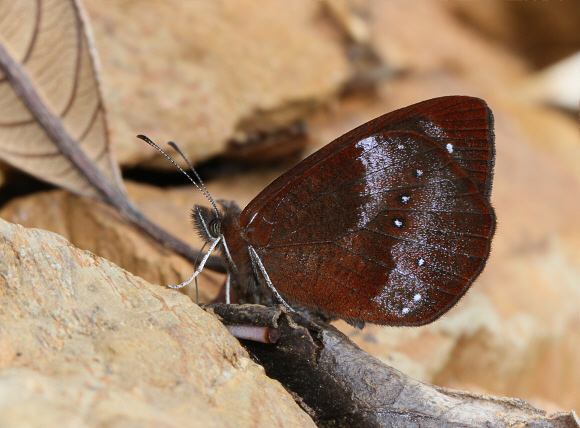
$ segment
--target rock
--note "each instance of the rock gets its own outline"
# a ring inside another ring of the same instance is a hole
[[[580,68],[580,51],[528,77],[521,86],[522,97],[527,100],[533,103],[543,103],[556,106],[569,111],[574,114],[578,108],[578,95],[580,92],[580,82],[578,79],[578,71]]]
[[[155,158],[162,169],[170,168],[158,153],[132,137],[140,132],[163,144],[170,139],[176,141],[195,163],[225,151],[228,141],[246,132],[271,126],[272,120],[278,127],[305,116],[316,105],[335,95],[350,76],[351,70],[340,41],[323,17],[321,5],[317,2],[288,2],[280,0],[262,3],[247,0],[225,3],[178,1],[168,7],[166,3],[150,2],[145,8],[141,3],[87,0],[83,2],[90,18],[102,64],[102,78],[105,103],[108,108],[111,138],[121,165],[134,165]]]
[[[24,226],[49,230],[63,236],[75,246],[92,252],[107,259],[128,271],[158,285],[178,284],[189,278],[194,271],[190,263],[145,236],[127,222],[112,208],[102,203],[75,195],[63,190],[53,190],[13,199],[0,209],[0,218]],[[194,229],[190,217],[190,212],[195,204],[208,205],[207,200],[193,186],[163,189],[148,185],[126,182],[126,187],[131,198],[148,217],[174,235],[179,237],[195,248],[201,248],[203,243]],[[263,174],[257,174],[255,178],[246,180],[232,179],[223,183],[208,184],[210,192],[220,198],[231,199],[243,204],[249,202],[253,196],[252,187],[256,193],[263,184]],[[200,302],[208,302],[215,298],[224,282],[225,276],[205,269],[198,277]],[[181,290],[195,299],[195,290],[193,285]]]
[[[252,361],[247,353],[218,320],[202,310],[182,294],[149,284],[90,252],[79,250],[56,234],[36,229],[27,229],[0,219],[0,426],[73,426],[262,427],[315,426],[281,385],[265,376],[263,369]]]
[[[577,18],[580,12],[580,2],[560,2],[556,4],[549,2],[446,2],[445,6],[456,13],[466,26],[478,29],[485,37],[517,54],[535,67],[543,67],[560,60],[578,50],[579,46],[577,26]]]

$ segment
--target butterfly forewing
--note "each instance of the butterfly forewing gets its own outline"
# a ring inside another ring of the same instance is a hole
[[[247,244],[254,247],[276,289],[287,299],[330,312],[349,320],[399,325],[417,325],[433,321],[456,302],[482,270],[489,253],[491,238],[495,228],[495,217],[488,201],[493,163],[493,138],[491,114],[482,100],[464,97],[447,97],[428,101],[382,116],[339,138],[280,177],[252,201],[239,218]],[[459,120],[464,110],[467,117],[461,128],[449,122]]]
[[[278,192],[284,192],[286,188],[291,187],[310,169],[331,156],[334,152],[342,150],[344,145],[349,145],[379,133],[396,130],[412,131],[426,136],[448,151],[453,160],[461,167],[472,180],[482,195],[489,201],[495,154],[493,124],[493,115],[485,102],[478,98],[463,96],[447,96],[424,101],[383,115],[354,129],[338,138],[307,158],[275,180],[248,205],[240,217],[240,224],[247,225],[255,214]]]

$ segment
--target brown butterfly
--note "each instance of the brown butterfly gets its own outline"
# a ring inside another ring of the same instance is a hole
[[[195,183],[211,202],[211,209],[195,205],[192,215],[195,226],[210,248],[193,277],[176,288],[190,283],[201,270],[210,253],[218,247],[227,266],[228,278],[246,286],[259,285],[272,293],[278,301],[289,307],[296,303],[323,313],[336,316],[360,327],[366,322],[389,325],[421,325],[434,321],[452,307],[467,290],[483,269],[488,257],[496,223],[490,200],[495,151],[492,113],[483,100],[464,96],[448,96],[425,101],[388,113],[350,131],[299,163],[270,184],[242,211],[234,203],[223,203],[220,210],[201,182]],[[157,148],[147,137],[138,136]]]

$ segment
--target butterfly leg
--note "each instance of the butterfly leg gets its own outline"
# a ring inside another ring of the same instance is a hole
[[[230,264],[230,266],[235,270],[233,271],[237,271],[237,266],[233,260],[229,251],[228,245],[227,245],[225,237],[223,235],[219,235],[222,241],[226,259]]]
[[[222,239],[218,236],[212,243],[209,249],[201,261],[199,267],[189,279],[182,283],[177,285],[167,285],[168,288],[175,289],[183,288],[192,282],[203,269],[210,255]]]
[[[262,262],[260,258],[252,246],[248,246],[248,250],[253,264],[256,264],[263,276],[266,283],[271,290],[274,294],[278,301],[282,304],[289,310],[292,312],[296,312],[281,296],[273,285]]]
[[[230,304],[230,280],[231,276],[229,270],[226,275],[225,292],[225,294],[226,304]]]

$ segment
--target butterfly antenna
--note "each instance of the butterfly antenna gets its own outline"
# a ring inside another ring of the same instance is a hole
[[[216,205],[214,201],[206,187],[201,178],[193,166],[186,157],[177,145],[177,144],[172,141],[168,142],[168,144],[177,151],[187,164],[194,175],[203,189],[202,192],[204,195],[212,205],[219,219],[219,213]]]
[[[202,182],[201,186],[191,178],[191,176],[185,171],[167,154],[157,145],[150,139],[146,136],[141,134],[136,137],[144,141],[157,150],[163,155],[189,179],[211,203],[215,211],[218,219],[220,218],[218,209],[215,203],[207,191]],[[199,175],[192,169],[195,173],[195,177],[199,179]],[[183,155],[178,148],[178,152],[183,156]],[[186,162],[191,166],[187,160],[186,158]]]

